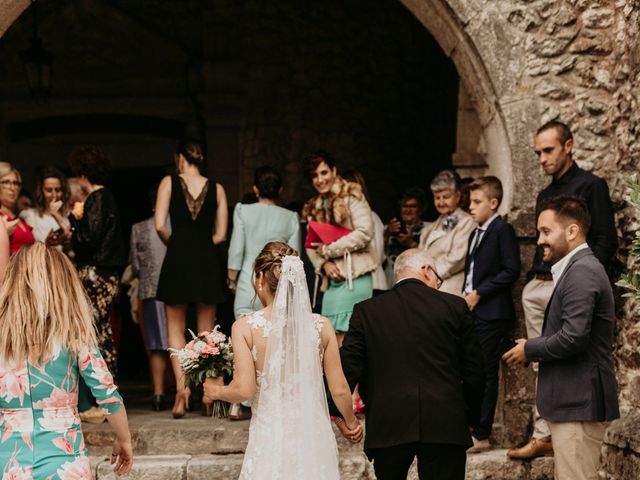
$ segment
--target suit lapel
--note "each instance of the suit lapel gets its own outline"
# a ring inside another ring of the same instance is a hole
[[[492,221],[482,235],[479,241],[478,246],[477,244],[473,253],[473,258],[477,255],[479,250],[485,242],[490,233],[495,227],[498,222],[503,220],[499,215]],[[470,254],[471,244],[474,235],[471,235],[470,239],[469,250]]]
[[[579,260],[589,254],[593,254],[590,248],[586,248],[576,253],[571,259],[568,264],[565,268],[562,274],[556,283],[551,296],[545,310],[542,332],[544,332],[544,328],[546,327],[550,307],[557,291],[561,287],[563,282],[566,277],[567,273],[574,264]]]

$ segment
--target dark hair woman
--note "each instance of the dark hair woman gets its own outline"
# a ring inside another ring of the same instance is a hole
[[[354,304],[372,297],[373,290],[371,273],[379,266],[379,260],[373,249],[372,242],[374,231],[371,210],[360,185],[356,183],[346,181],[338,175],[333,158],[327,152],[321,151],[307,156],[305,161],[312,183],[318,194],[308,201],[303,210],[303,217],[308,220],[331,224],[349,229],[350,233],[329,244],[319,244],[307,249],[308,256],[315,267],[317,275],[323,277],[322,287],[324,294],[321,313],[330,319],[336,332],[340,345],[348,328]]]
[[[56,168],[46,167],[40,173],[34,196],[35,202],[35,208],[29,208],[22,211],[19,216],[32,227],[35,240],[43,242],[50,246],[56,246],[59,250],[71,251],[71,225],[68,219],[70,194],[69,186],[66,176]]]
[[[170,348],[181,349],[185,344],[185,329],[188,304],[196,303],[198,331],[213,329],[216,317],[216,305],[224,300],[221,268],[217,246],[226,239],[228,223],[227,202],[224,188],[201,174],[205,163],[204,151],[199,141],[188,139],[180,143],[175,153],[178,174],[167,176],[160,183],[156,200],[155,219],[156,230],[168,247],[161,269],[156,298],[165,303],[167,322],[168,344]],[[183,373],[177,358],[172,357],[172,364],[176,378],[177,392],[173,410],[174,419],[184,417],[191,391],[184,385]],[[166,222],[170,216],[171,233]]]
[[[255,169],[253,191],[258,199],[258,203],[248,204],[238,203],[234,209],[233,228],[229,249],[228,262],[228,284],[235,293],[234,312],[236,318],[262,308],[260,300],[255,297],[252,281],[252,273],[254,260],[265,244],[271,241],[280,241],[288,244],[295,249],[300,249],[300,231],[298,215],[277,205],[282,186],[281,177],[277,170],[269,166],[263,166]]]
[[[74,147],[69,156],[69,163],[78,183],[88,194],[84,203],[76,202],[71,213],[68,217],[72,228],[72,245],[81,280],[92,304],[98,336],[98,345],[111,373],[115,376],[117,372],[117,355],[109,315],[111,307],[118,291],[120,271],[126,263],[126,251],[122,234],[119,214],[114,195],[104,184],[109,167],[109,159],[101,148],[95,145],[85,144]],[[96,407],[90,408],[89,402],[84,399],[87,389],[81,387],[79,408],[84,414],[83,419],[100,421],[104,418]]]

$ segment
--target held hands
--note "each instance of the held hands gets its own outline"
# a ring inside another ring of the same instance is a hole
[[[202,400],[205,405],[213,404],[213,400],[214,401],[219,399],[219,393],[220,387],[224,387],[224,381],[223,377],[210,377],[205,380],[203,386],[203,390],[204,394]]]
[[[502,356],[502,359],[510,365],[523,365],[527,362],[527,358],[525,352],[525,347],[526,339],[516,339],[516,345]]]
[[[480,298],[480,297],[476,290],[475,289],[465,297],[465,300],[469,309],[469,310],[473,311],[479,302]]]
[[[131,470],[133,463],[133,458],[132,445],[130,440],[126,441],[121,441],[117,439],[114,442],[110,462],[113,466],[113,469],[117,476],[126,475]]]
[[[347,425],[344,419],[337,417],[334,420],[336,425],[345,439],[354,444],[360,442],[363,436],[363,431],[362,426],[355,416],[351,425]]]

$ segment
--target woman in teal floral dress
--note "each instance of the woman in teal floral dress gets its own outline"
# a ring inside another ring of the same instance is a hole
[[[11,260],[0,289],[0,464],[2,479],[31,480],[93,479],[81,429],[77,408],[79,378],[83,377],[116,434],[111,461],[117,474],[126,474],[132,466],[132,449],[125,408],[105,362],[98,350],[91,309],[77,273],[69,260],[58,250],[38,242],[19,251]]]

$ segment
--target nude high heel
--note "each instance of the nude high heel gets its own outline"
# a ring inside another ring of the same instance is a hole
[[[190,391],[187,389],[181,392],[177,392],[175,402],[172,411],[173,418],[176,419],[183,418],[189,409],[189,403]]]

